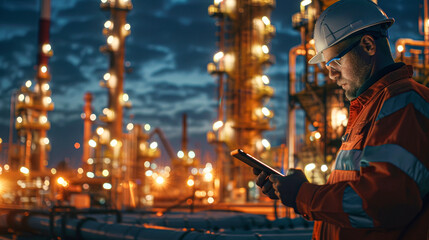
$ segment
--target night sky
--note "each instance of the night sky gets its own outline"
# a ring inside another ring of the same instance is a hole
[[[133,8],[129,13],[127,19],[131,26],[131,34],[126,41],[126,60],[130,65],[129,70],[125,77],[124,92],[129,94],[133,107],[124,111],[124,123],[129,122],[132,115],[135,123],[149,123],[153,128],[158,127],[162,129],[176,152],[180,147],[182,120],[182,113],[188,113],[188,149],[201,149],[201,157],[209,156],[213,149],[206,141],[206,132],[210,130],[217,115],[216,106],[216,80],[206,72],[206,67],[216,52],[215,19],[208,16],[207,7],[214,2],[210,0],[133,0]],[[94,94],[94,111],[98,116],[107,104],[107,89],[99,87],[99,82],[108,68],[108,57],[99,51],[99,47],[105,44],[106,38],[102,33],[104,22],[109,19],[109,11],[101,11],[98,0],[51,0],[51,29],[50,41],[55,54],[50,60],[52,98],[55,105],[55,110],[47,115],[52,124],[47,136],[51,139],[52,149],[49,162],[50,167],[55,166],[61,161],[66,159],[71,166],[76,167],[80,164],[81,149],[77,150],[72,146],[76,142],[82,143],[83,135],[83,122],[80,116],[83,110],[83,94],[88,91]],[[37,55],[37,35],[40,4],[38,0],[0,0],[0,135],[4,143],[8,142],[11,94],[30,79],[34,80]],[[270,51],[276,57],[276,63],[266,72],[276,93],[266,106],[276,112],[272,122],[276,130],[264,134],[274,147],[285,142],[285,133],[287,98],[288,53],[290,48],[300,43],[299,33],[291,28],[291,16],[299,10],[299,0],[278,0],[270,20],[277,29]],[[418,18],[422,13],[422,0],[380,0],[379,4],[389,16],[395,18],[396,22],[390,29],[390,40],[393,47],[397,38],[409,38],[422,40],[423,36],[419,34]],[[159,161],[167,161],[168,157],[165,153]]]

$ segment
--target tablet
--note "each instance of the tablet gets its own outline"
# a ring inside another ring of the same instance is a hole
[[[283,176],[285,175],[281,173],[277,170],[268,165],[252,156],[251,155],[246,153],[242,150],[241,149],[237,149],[230,152],[231,156],[232,156],[240,160],[250,166],[254,168],[256,168],[265,172],[270,175],[271,174],[277,174]]]

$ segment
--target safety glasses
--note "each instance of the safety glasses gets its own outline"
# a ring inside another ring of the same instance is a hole
[[[326,62],[325,66],[327,67],[331,67],[332,68],[336,71],[341,71],[341,66],[340,59],[354,48],[359,44],[361,40],[359,38],[359,41],[357,41],[342,51],[335,57]]]

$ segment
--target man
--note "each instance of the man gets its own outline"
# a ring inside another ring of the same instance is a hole
[[[287,206],[292,207],[307,219],[315,221],[313,239],[366,239],[429,239],[429,101],[429,89],[412,79],[412,67],[401,63],[394,63],[387,38],[387,30],[394,22],[375,4],[368,0],[342,0],[332,5],[323,12],[316,22],[314,36],[317,54],[308,62],[312,64],[324,62],[329,72],[329,77],[345,90],[346,97],[350,100],[350,111],[348,125],[332,172],[326,185],[317,185],[309,183],[302,171],[294,169],[285,177],[274,175],[268,177],[266,173],[254,169],[257,179],[257,185],[261,187],[263,193],[274,199],[279,199]]]

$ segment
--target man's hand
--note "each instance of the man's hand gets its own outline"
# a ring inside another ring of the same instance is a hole
[[[294,208],[295,211],[298,212],[296,206],[296,198],[298,194],[300,188],[303,183],[308,181],[305,175],[301,170],[295,169],[289,169],[287,175],[287,176],[274,175],[269,176],[269,180],[273,183],[273,187],[275,191],[275,193],[280,199],[284,205]]]
[[[287,175],[283,177],[279,175],[273,174],[269,176],[265,173],[253,167],[253,174],[257,175],[256,184],[261,188],[263,193],[272,199],[280,199],[284,205],[294,208],[296,212],[298,212],[296,208],[296,198],[300,188],[303,183],[308,181],[304,174],[301,170],[293,169],[289,169]]]
[[[270,198],[273,199],[279,199],[277,195],[276,195],[274,191],[275,191],[273,187],[273,183],[269,180],[269,176],[264,172],[256,168],[253,168],[253,173],[257,176],[256,181],[256,185],[260,187],[261,187],[262,192]]]

